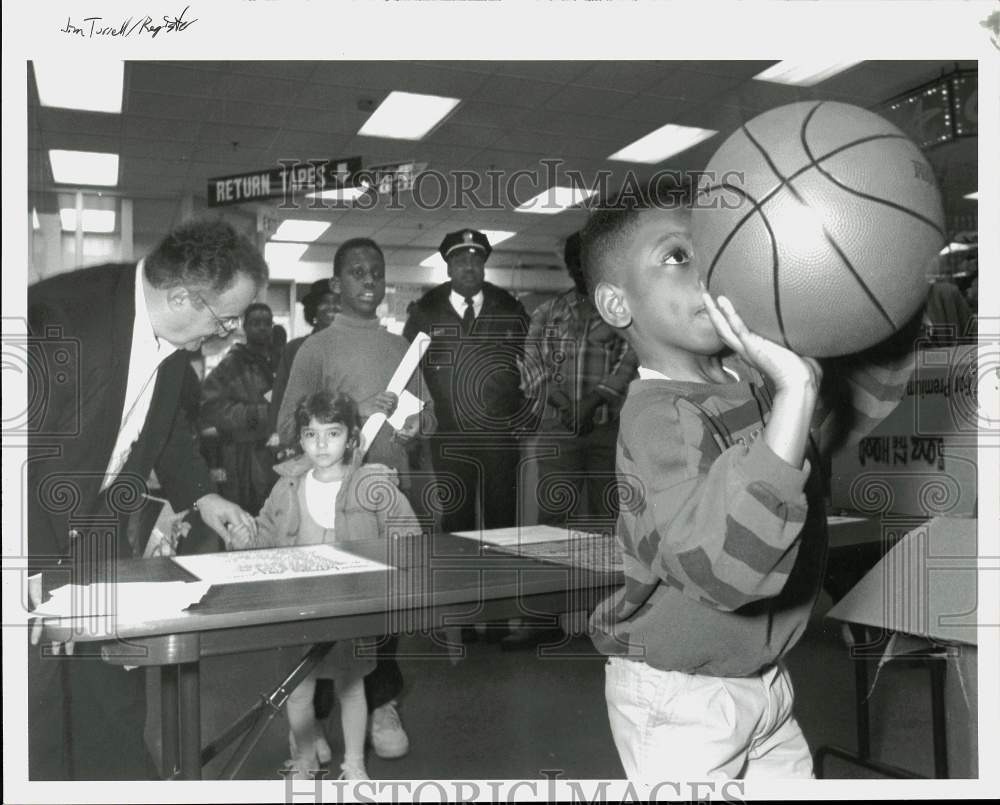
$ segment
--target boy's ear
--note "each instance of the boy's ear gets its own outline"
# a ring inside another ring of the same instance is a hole
[[[627,300],[621,288],[607,281],[601,281],[597,286],[594,293],[595,306],[604,321],[615,328],[625,328],[631,323],[632,319]]]
[[[330,279],[330,286],[333,293],[339,296],[341,292],[341,284],[340,277],[335,276]]]

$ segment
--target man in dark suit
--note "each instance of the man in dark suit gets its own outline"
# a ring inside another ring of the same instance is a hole
[[[267,267],[256,247],[228,224],[218,221],[195,221],[178,227],[138,264],[105,265],[55,276],[29,287],[29,399],[37,401],[29,418],[28,509],[29,594],[36,607],[55,586],[112,580],[114,559],[142,555],[141,534],[130,543],[125,521],[143,502],[145,483],[153,469],[174,510],[196,508],[205,524],[227,540],[230,527],[255,524],[244,510],[214,493],[207,467],[198,450],[196,432],[180,399],[190,350],[197,350],[205,339],[230,333],[267,279]],[[145,674],[106,664],[95,657],[79,656],[86,644],[73,656],[58,656],[60,647],[29,645],[29,779],[139,779],[155,775],[143,738],[145,718]]]
[[[519,362],[523,355],[528,317],[522,305],[509,293],[485,280],[485,263],[492,250],[487,237],[481,232],[467,228],[447,234],[439,249],[447,264],[450,281],[428,291],[413,307],[402,334],[410,341],[422,330],[432,338],[423,362],[424,375],[433,399],[439,428],[430,439],[432,459],[443,492],[440,500],[442,527],[448,531],[507,527],[517,523],[517,473],[520,446],[515,433],[528,424],[531,414],[520,388]]]

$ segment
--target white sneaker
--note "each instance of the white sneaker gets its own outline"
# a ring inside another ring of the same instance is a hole
[[[324,736],[320,735],[316,738],[310,751],[309,747],[304,747],[300,750],[296,743],[294,735],[290,730],[289,735],[289,747],[292,758],[309,758],[314,756],[319,765],[324,765],[329,764],[332,759],[332,751]]]
[[[409,742],[408,737],[403,727],[394,700],[371,711],[368,722],[368,736],[374,751],[377,756],[384,759],[392,759],[401,757],[407,754],[409,750]]]
[[[363,763],[349,762],[345,761],[341,766],[342,771],[338,778],[341,780],[370,780],[365,767]]]

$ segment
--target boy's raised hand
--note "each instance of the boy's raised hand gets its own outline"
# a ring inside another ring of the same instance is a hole
[[[749,330],[728,299],[720,295],[716,301],[705,291],[702,295],[710,319],[723,342],[747,362],[759,370],[773,381],[777,390],[796,390],[808,387],[814,390],[818,390],[823,370],[814,358],[800,356],[792,351]]]

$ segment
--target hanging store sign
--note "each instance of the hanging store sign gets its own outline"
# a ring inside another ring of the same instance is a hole
[[[274,199],[283,199],[291,202],[294,197],[302,193],[341,189],[352,185],[355,177],[361,169],[361,157],[352,157],[327,160],[283,161],[276,167],[247,173],[211,178],[207,180],[207,202],[209,207],[223,206]]]

